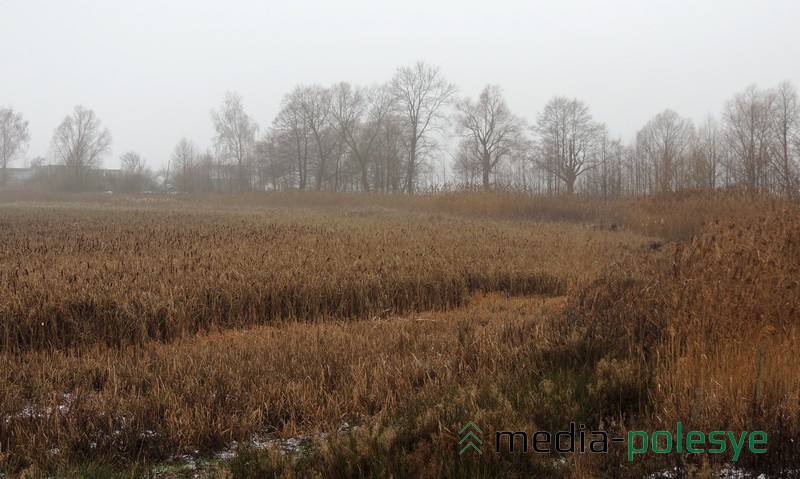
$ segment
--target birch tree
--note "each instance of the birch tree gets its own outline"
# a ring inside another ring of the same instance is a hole
[[[216,133],[215,141],[220,152],[221,157],[226,163],[236,165],[237,171],[237,181],[239,190],[249,189],[251,185],[251,176],[250,167],[252,163],[256,138],[259,128],[256,122],[245,113],[241,95],[228,91],[221,109],[217,111],[212,110],[211,115]]]
[[[0,177],[0,185],[4,184],[7,180],[7,169],[12,162],[24,155],[27,149],[30,139],[28,128],[28,121],[25,120],[20,113],[16,112],[11,108],[0,107],[0,166],[2,170]]]

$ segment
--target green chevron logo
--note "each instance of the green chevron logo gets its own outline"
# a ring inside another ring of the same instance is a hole
[[[483,442],[478,435],[482,435],[482,431],[474,422],[470,421],[462,427],[458,434],[463,436],[462,437],[458,445],[462,447],[458,455],[462,455],[471,448],[479,454],[483,454],[479,446],[483,444]]]

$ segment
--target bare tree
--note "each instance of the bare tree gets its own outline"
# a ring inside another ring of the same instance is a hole
[[[275,190],[286,190],[296,187],[298,178],[296,166],[291,147],[293,143],[289,134],[275,129],[268,129],[259,141],[256,148],[259,173],[262,178],[264,188],[269,188]]]
[[[198,156],[198,149],[196,145],[185,137],[183,137],[176,146],[171,156],[171,160],[172,166],[167,168],[172,170],[172,176],[176,185],[183,192],[188,192],[193,188],[192,179]]]
[[[598,157],[594,160],[599,167],[587,171],[584,177],[588,193],[604,198],[621,196],[623,188],[623,162],[625,150],[621,140],[611,138],[606,134],[602,134],[592,154]]]
[[[771,143],[774,152],[771,156],[774,160],[774,168],[781,183],[781,187],[785,195],[792,197],[797,193],[797,149],[800,144],[800,106],[798,102],[797,91],[789,81],[784,81],[774,90],[773,95],[771,122],[771,127],[776,141]]]
[[[514,145],[514,150],[509,157],[510,161],[508,167],[510,178],[508,184],[524,191],[528,191],[532,190],[535,184],[536,172],[535,149],[535,141],[526,135],[520,135],[520,141]]]
[[[380,191],[400,192],[403,177],[402,164],[405,153],[405,144],[404,139],[408,137],[406,130],[406,123],[401,115],[396,113],[390,113],[382,123],[379,133],[379,143],[375,158],[374,183]]]
[[[680,117],[675,111],[669,109],[657,115],[644,126],[637,134],[637,150],[644,160],[652,165],[654,186],[655,191],[667,192],[679,189],[686,185],[687,164],[694,138],[695,132],[691,120]]]
[[[260,189],[270,189],[274,190],[287,189],[292,177],[292,166],[294,165],[283,156],[279,154],[278,143],[278,135],[276,131],[272,129],[266,129],[256,144],[256,168]]]
[[[333,116],[335,126],[357,164],[361,187],[365,191],[370,191],[370,172],[375,170],[376,166],[373,162],[380,144],[379,138],[384,122],[394,109],[394,99],[387,87],[383,86],[369,88],[355,87],[343,81],[332,88],[332,103],[331,112]]]
[[[206,148],[202,153],[198,153],[197,159],[195,163],[195,174],[191,176],[195,179],[194,189],[205,192],[214,191],[221,188],[221,178],[222,172],[220,171],[216,156],[210,148]]]
[[[73,114],[66,117],[55,131],[51,146],[51,150],[54,160],[58,163],[66,166],[73,182],[71,186],[81,189],[85,188],[91,171],[100,167],[104,156],[110,152],[111,138],[110,130],[103,128],[100,121],[92,110],[79,106],[75,107]]]
[[[7,177],[7,169],[12,162],[22,156],[27,150],[30,138],[28,127],[28,121],[24,120],[21,114],[15,111],[11,108],[0,107],[0,167],[2,167],[2,176],[0,176],[0,185],[5,184]]]
[[[482,168],[480,158],[475,154],[474,150],[468,141],[459,141],[452,159],[453,171],[457,183],[471,188],[481,184]]]
[[[646,194],[652,191],[652,165],[645,161],[637,152],[635,143],[624,146],[622,153],[623,183],[623,190],[625,194],[638,195]]]
[[[726,146],[722,129],[718,121],[713,116],[708,116],[704,121],[698,130],[695,157],[695,187],[706,189],[712,189],[716,187],[720,176],[723,172],[722,168],[726,162]]]
[[[507,157],[514,151],[515,145],[519,143],[524,126],[522,120],[512,114],[502,96],[502,89],[497,85],[487,85],[481,93],[477,102],[473,102],[467,98],[457,103],[456,108],[457,112],[455,117],[457,131],[461,135],[463,144],[459,152],[475,156],[481,167],[483,189],[488,189],[490,185],[490,176],[500,161]]]
[[[251,181],[249,168],[253,158],[255,142],[259,127],[244,111],[242,97],[235,92],[227,92],[222,108],[218,111],[212,111],[211,115],[217,135],[215,141],[223,159],[236,165],[239,190],[248,189]]]
[[[281,108],[273,123],[273,139],[276,158],[280,158],[293,165],[296,173],[297,187],[301,190],[305,190],[308,185],[309,170],[308,166],[313,146],[313,138],[312,133],[306,121],[300,98],[295,91],[284,96],[281,104]]]
[[[768,172],[770,161],[771,124],[770,117],[773,99],[772,95],[758,89],[755,85],[751,85],[742,92],[737,94],[726,104],[724,112],[725,134],[730,148],[731,158],[731,169],[735,179],[739,184],[751,191],[768,188]]]
[[[439,68],[428,65],[421,61],[410,67],[402,67],[398,69],[391,81],[391,89],[399,104],[407,129],[407,155],[405,167],[405,190],[413,195],[416,178],[427,150],[435,146],[430,137],[430,133],[446,118],[445,107],[457,91],[456,85],[446,81]]]
[[[311,135],[315,149],[315,189],[321,190],[329,174],[330,161],[339,145],[339,135],[337,130],[332,127],[331,100],[331,95],[330,91],[318,85],[307,86],[299,85],[293,93],[297,98],[297,103],[302,113],[302,118]]]
[[[138,153],[130,151],[120,155],[120,162],[122,173],[122,180],[119,186],[123,191],[134,192],[140,191],[153,182],[153,174],[145,162]]]
[[[120,162],[121,168],[124,173],[136,174],[140,174],[147,168],[146,164],[138,153],[130,151],[120,155]]]
[[[572,195],[577,178],[586,171],[599,166],[599,156],[592,153],[605,131],[605,126],[594,121],[588,106],[580,100],[557,96],[547,103],[543,111],[539,114],[534,131],[538,134],[540,147],[539,164],[544,170],[554,175],[565,184],[567,193]]]

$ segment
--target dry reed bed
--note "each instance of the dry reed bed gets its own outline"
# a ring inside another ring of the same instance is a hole
[[[325,211],[337,215],[348,209],[357,214],[383,212],[387,210],[488,219],[503,219],[590,224],[606,228],[611,226],[672,240],[687,241],[700,231],[701,224],[720,218],[754,219],[760,211],[766,210],[773,201],[770,197],[735,190],[685,191],[637,197],[603,199],[576,195],[562,196],[540,195],[511,190],[453,189],[410,196],[403,194],[340,193],[319,191],[271,192],[254,192],[231,195],[219,194],[166,195],[162,194],[132,195],[67,194],[47,191],[0,189],[0,204],[21,204],[71,206],[76,204],[84,208],[167,209],[171,211],[209,209],[234,211],[283,208]]]
[[[166,204],[173,208],[197,205],[229,209],[275,207],[331,210],[337,212],[347,209],[360,211],[391,210],[431,213],[461,217],[488,219],[503,219],[581,224],[590,224],[600,228],[623,229],[668,240],[688,241],[701,230],[703,223],[722,218],[745,220],[755,219],[761,211],[766,211],[775,200],[769,197],[735,190],[689,191],[656,194],[650,196],[602,199],[575,195],[538,195],[512,190],[461,190],[457,189],[416,195],[364,194],[321,192],[263,192],[240,195],[207,195],[131,197],[101,197],[94,200],[117,205]]]
[[[461,193],[408,200],[441,204],[433,216],[414,212],[419,206],[401,206],[401,211],[355,205],[346,210],[313,207],[293,212],[264,209],[263,197],[254,195],[253,204],[220,204],[233,199],[212,198],[207,205],[137,206],[122,200],[81,210],[62,205],[3,207],[0,211],[0,300],[6,353],[0,354],[0,459],[14,471],[28,463],[71,462],[107,457],[130,460],[201,448],[209,450],[266,429],[285,435],[338,428],[341,422],[376,414],[375,427],[360,429],[350,456],[332,457],[323,467],[359,467],[370,453],[401,457],[432,478],[452,461],[453,426],[468,419],[501,428],[555,427],[579,417],[619,418],[626,427],[664,429],[682,420],[685,430],[763,429],[769,432],[770,453],[764,459],[777,470],[798,463],[795,444],[800,440],[800,387],[797,314],[800,223],[796,207],[740,194],[693,195],[619,201],[605,204],[595,227],[474,220],[501,204],[525,200],[513,195]],[[568,295],[567,320],[535,299],[492,300],[465,311],[425,314],[426,321],[389,317],[409,311],[463,306],[471,291],[481,289]],[[617,472],[624,457],[582,458],[586,478],[604,470],[625,477],[643,477],[648,457],[637,471]],[[695,238],[683,245],[649,243],[628,229],[673,238]],[[410,407],[421,408],[410,424],[397,424],[392,414]],[[324,321],[295,325],[281,320],[328,318]],[[250,328],[192,336],[194,331]],[[565,211],[589,206],[576,199]],[[281,328],[253,326],[262,323],[283,324]],[[699,464],[704,458],[675,457]],[[649,403],[638,396],[649,387]],[[702,220],[724,219],[701,227]],[[150,338],[175,341],[161,345]]]
[[[505,299],[498,294],[476,299],[466,310],[357,322],[296,323],[279,328],[264,326],[252,329],[198,335],[166,344],[151,342],[142,347],[119,350],[100,348],[78,354],[56,351],[0,356],[0,412],[0,465],[19,470],[28,464],[75,463],[87,458],[156,459],[178,453],[218,450],[233,440],[247,440],[255,433],[274,431],[285,437],[303,433],[335,430],[345,421],[356,423],[367,416],[390,414],[424,396],[440,401],[442,390],[486,388],[500,380],[518,375],[521,368],[535,368],[539,353],[563,342],[552,323],[564,300],[538,297]],[[516,417],[522,425],[531,419],[518,416],[506,398],[500,399],[505,406],[490,415],[510,426]],[[535,393],[520,387],[520,393],[527,397]]]
[[[449,219],[421,215],[261,211],[165,210],[97,207],[91,208],[5,206],[0,211],[0,292],[0,351],[15,352],[103,344],[115,347],[142,343],[150,339],[168,341],[197,331],[240,327],[282,320],[304,320],[324,318],[366,318],[430,309],[442,310],[462,304],[475,290],[502,291],[512,294],[564,294],[569,287],[596,274],[602,264],[645,241],[631,234],[602,235],[583,227]]]
[[[800,216],[796,207],[776,202],[755,220],[724,219],[710,224],[687,245],[672,245],[655,259],[622,268],[582,294],[578,308],[594,342],[603,343],[630,356],[645,358],[654,374],[652,391],[653,417],[656,428],[673,427],[678,420],[684,423],[684,430],[763,430],[769,433],[769,453],[762,464],[774,464],[777,470],[800,460],[795,444],[800,442],[800,323]]]

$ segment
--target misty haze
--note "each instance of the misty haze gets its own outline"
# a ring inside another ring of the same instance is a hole
[[[632,1],[370,2],[136,2],[6,0],[0,7],[0,408],[0,477],[199,478],[325,477],[772,478],[800,475],[800,122],[799,3],[784,1],[636,2]]]

